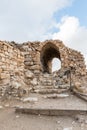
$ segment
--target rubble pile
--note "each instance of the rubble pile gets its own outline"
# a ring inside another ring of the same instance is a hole
[[[10,83],[6,84],[7,85],[2,85],[0,88],[0,98],[5,99],[12,99],[12,97],[18,99],[22,98],[25,94],[27,95],[29,91],[26,87],[24,83],[21,79],[18,78],[20,77],[12,77]]]

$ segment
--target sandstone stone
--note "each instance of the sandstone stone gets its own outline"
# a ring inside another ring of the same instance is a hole
[[[44,98],[64,98],[69,96],[69,94],[52,94],[44,96]]]
[[[32,85],[37,85],[38,83],[36,78],[34,78],[31,82]]]
[[[38,100],[38,98],[36,97],[29,97],[25,98],[21,101],[26,102],[37,102]]]
[[[33,65],[33,62],[25,61],[25,63],[24,61],[25,65],[29,66],[30,64],[30,66]]]
[[[8,75],[4,73],[1,73],[0,75],[0,79],[4,79],[8,77]]]
[[[17,89],[21,87],[21,83],[20,83],[16,81],[12,81],[11,85],[13,85],[11,86]]]
[[[74,84],[76,88],[77,88],[81,87],[81,83],[79,82],[75,82],[75,84]]]
[[[33,67],[32,65],[30,69],[33,70],[40,70],[40,66],[38,65],[33,65]]]
[[[34,76],[34,75],[31,71],[27,70],[25,73],[25,77],[28,78],[33,78]]]

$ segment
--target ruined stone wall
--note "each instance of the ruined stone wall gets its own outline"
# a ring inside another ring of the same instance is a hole
[[[29,88],[35,85],[39,84],[38,81],[39,83],[39,79],[38,79],[41,72],[40,63],[40,53],[41,52],[37,51],[37,47],[39,46],[39,42],[34,43],[28,42],[29,43],[25,43],[23,44],[18,46],[19,49],[23,52],[24,56],[24,66],[25,70],[24,73],[25,77],[24,75],[25,79],[25,82],[28,86]]]
[[[34,89],[38,87],[55,86],[56,86],[67,83],[66,84],[68,85],[69,83],[69,79],[68,81],[67,76],[64,75],[65,70],[70,69],[71,67],[75,68],[74,75],[74,79],[78,78],[85,75],[86,73],[86,67],[84,61],[83,55],[79,52],[69,48],[64,45],[61,41],[57,40],[47,40],[44,42],[29,42],[21,44],[12,43],[4,42],[0,41],[0,86],[2,85],[9,84],[15,88],[23,87],[23,88],[27,87],[29,89]],[[54,58],[58,58],[61,62],[61,69],[55,73],[52,73],[52,59]]]
[[[25,83],[29,85],[29,87],[43,86],[50,85],[50,86],[53,85],[54,80],[52,79],[56,79],[54,75],[54,78],[53,75],[50,70],[51,70],[51,67],[52,59],[56,57],[57,59],[58,57],[61,62],[61,68],[59,72],[61,72],[65,70],[70,68],[71,67],[75,68],[75,72],[74,75],[78,75],[81,76],[86,74],[86,67],[84,61],[83,55],[79,52],[69,48],[64,45],[61,41],[57,40],[48,40],[44,42],[28,42],[23,44],[17,47],[24,53],[25,75]],[[58,80],[58,75],[57,78]],[[61,81],[62,83],[62,78]]]
[[[14,88],[22,86],[21,84],[24,80],[24,57],[22,53],[19,49],[14,46],[13,46],[9,43],[2,41],[0,41],[0,87],[9,87]],[[1,95],[2,93],[2,89],[0,89]]]
[[[68,48],[68,66],[70,66],[75,67],[76,71],[75,72],[80,75],[83,76],[86,74],[86,67],[83,55],[81,54],[82,53],[75,50]]]

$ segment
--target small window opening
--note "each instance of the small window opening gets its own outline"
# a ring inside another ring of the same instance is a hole
[[[52,63],[52,72],[57,71],[61,68],[61,61],[57,58],[53,58]]]

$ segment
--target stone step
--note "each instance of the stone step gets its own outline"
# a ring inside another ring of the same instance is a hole
[[[40,82],[41,85],[45,86],[49,86],[53,85],[53,82]]]
[[[25,107],[21,108],[22,107],[17,107],[16,109],[15,107],[15,112],[18,113],[23,113],[27,114],[40,115],[38,116],[42,115],[53,116],[72,116],[80,114],[87,114],[87,110],[80,110],[79,108],[75,110],[76,109],[61,109],[55,108],[57,109],[50,108],[46,109],[48,108],[29,108]]]
[[[55,90],[62,89],[66,89],[70,88],[70,85],[56,85],[58,86],[50,85],[39,85],[32,87],[36,90],[39,89],[39,90],[43,89],[41,90],[46,89],[44,90],[49,89],[57,89]]]
[[[21,113],[35,114],[40,115],[40,114],[45,115],[71,115],[82,114],[86,114],[87,116],[87,102],[86,102],[83,100],[74,95],[73,96],[70,92],[66,94],[70,94],[68,95],[70,96],[63,98],[61,98],[61,97],[53,99],[54,98],[48,99],[50,98],[44,98],[45,95],[43,95],[35,93],[30,93],[28,99],[33,99],[35,102],[37,98],[37,102],[33,103],[32,102],[28,102],[24,103],[24,102],[16,106],[14,106],[16,112]],[[61,95],[60,93],[58,96]],[[67,93],[63,93],[65,94]]]
[[[52,99],[62,98],[65,98],[69,96],[69,94],[67,93],[57,94],[53,93],[55,94],[47,94],[42,97]]]
[[[40,84],[45,86],[48,85],[53,85],[53,79],[49,77],[50,78],[44,78],[40,79]]]
[[[47,86],[42,85],[39,85],[32,87],[36,90],[41,89],[39,90],[44,89],[53,89],[55,87],[52,85],[45,85]]]
[[[54,89],[56,88],[51,89],[47,88],[49,89],[45,88],[43,89],[38,89],[34,90],[34,92],[42,94],[47,94],[60,93],[66,92],[68,89]]]

